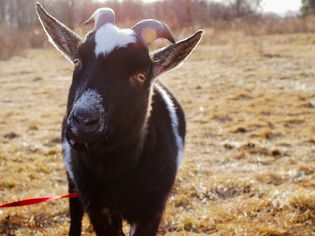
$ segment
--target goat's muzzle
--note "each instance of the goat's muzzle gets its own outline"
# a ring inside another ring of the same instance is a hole
[[[71,146],[80,151],[88,148],[88,145],[92,143],[98,135],[101,129],[102,125],[101,113],[100,113],[95,110],[90,110],[86,108],[78,107],[71,112],[68,118],[67,123],[66,132],[66,136]]]

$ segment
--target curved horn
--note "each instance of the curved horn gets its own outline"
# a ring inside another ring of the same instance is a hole
[[[165,24],[159,21],[152,19],[147,19],[139,22],[131,28],[143,39],[144,42],[147,46],[151,44],[152,42],[158,38],[164,38],[169,40],[170,42],[175,43],[175,40],[169,27]]]
[[[82,24],[89,24],[93,22],[95,22],[94,30],[96,30],[100,28],[103,25],[108,23],[115,24],[115,14],[113,10],[109,8],[98,8],[89,19]]]

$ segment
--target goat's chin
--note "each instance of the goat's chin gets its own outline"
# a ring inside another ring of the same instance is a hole
[[[86,144],[76,143],[72,143],[71,146],[75,151],[80,152],[84,152],[88,150],[86,149],[88,149]]]
[[[101,151],[108,151],[113,149],[113,144],[112,146],[109,142],[108,143],[106,138],[102,137],[95,138],[93,141],[89,140],[90,141],[86,140],[78,139],[72,135],[65,134],[68,142],[73,149],[78,152],[86,152],[90,151],[94,152]]]
[[[96,145],[97,146],[98,146],[94,140],[90,137],[88,137],[82,138],[81,136],[77,136],[75,135],[71,132],[66,132],[66,137],[68,142],[73,149],[78,152],[82,152],[91,151],[97,149]]]
[[[100,151],[102,148],[102,146],[94,142],[89,143],[87,142],[80,142],[76,140],[71,138],[67,138],[70,145],[75,151],[79,152],[96,151]]]

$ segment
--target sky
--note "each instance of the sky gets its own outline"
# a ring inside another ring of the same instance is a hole
[[[299,11],[299,10],[301,6],[301,0],[263,0],[263,5],[262,5],[264,13],[265,12],[273,12],[279,14],[284,14],[289,11]]]

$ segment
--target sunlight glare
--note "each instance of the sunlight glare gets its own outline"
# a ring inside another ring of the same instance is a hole
[[[299,10],[301,6],[301,0],[289,0],[285,1],[273,0],[264,0],[263,3],[262,7],[264,12],[274,12],[279,14],[283,14],[289,11],[293,11],[294,12],[299,11]]]

